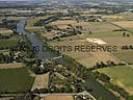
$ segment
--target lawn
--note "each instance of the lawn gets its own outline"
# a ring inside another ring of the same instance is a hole
[[[131,66],[119,66],[110,68],[106,68],[98,69],[99,72],[104,73],[110,77],[111,77],[111,82],[114,84],[119,86],[123,88],[131,95],[133,95],[133,65]]]
[[[9,93],[14,92],[18,92],[16,93],[21,92],[25,92],[31,89],[32,83],[33,85],[34,78],[30,76],[26,68],[19,68],[15,69],[0,69],[0,92],[7,92]]]

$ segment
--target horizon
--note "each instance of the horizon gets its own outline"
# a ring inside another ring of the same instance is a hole
[[[0,0],[0,1],[36,1],[36,0]],[[120,0],[106,0],[106,1],[120,1]],[[133,1],[133,0],[122,0],[122,1]],[[43,0],[40,0],[40,1],[43,1]],[[44,1],[46,1],[44,0]],[[90,1],[88,0],[88,1]]]

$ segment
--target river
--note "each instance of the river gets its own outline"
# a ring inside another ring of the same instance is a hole
[[[31,33],[25,30],[26,20],[27,19],[22,19],[24,20],[20,20],[20,21],[17,25],[17,33],[19,33],[19,35],[26,35],[26,36],[31,43],[32,44],[32,48],[35,49],[33,50],[37,52],[35,52],[37,57],[37,58],[43,61],[48,60],[46,59],[50,59],[57,56],[57,55],[52,52],[46,50],[48,49],[45,47],[45,45],[39,38],[35,33]],[[45,49],[45,53],[44,51]]]

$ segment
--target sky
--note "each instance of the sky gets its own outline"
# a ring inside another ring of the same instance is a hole
[[[34,0],[0,0],[0,1],[34,1]],[[122,1],[133,1],[133,0],[122,0]],[[115,0],[113,0],[114,2]],[[40,0],[43,1],[43,0]],[[38,1],[39,1],[39,0]],[[117,0],[116,0],[117,1]]]
[[[33,1],[31,0],[0,0],[1,1]]]

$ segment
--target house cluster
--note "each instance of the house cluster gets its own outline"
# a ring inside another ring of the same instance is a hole
[[[50,32],[47,33],[50,34],[52,33],[52,35],[47,35],[46,38],[47,36],[47,40],[52,40],[61,38],[66,37],[72,36],[80,34],[82,34],[81,29],[83,29],[79,26],[74,27],[70,26],[69,26],[65,29],[59,29],[57,26],[53,27],[52,31],[51,29]]]
[[[86,22],[103,22],[104,20],[103,21],[102,16],[96,16],[90,15],[92,16],[79,16],[81,17],[78,19],[83,20]]]

